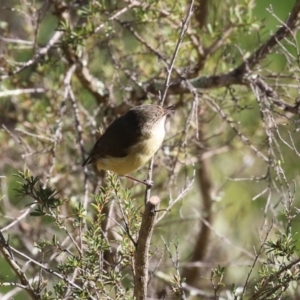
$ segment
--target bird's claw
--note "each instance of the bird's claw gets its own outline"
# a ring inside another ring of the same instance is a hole
[[[152,188],[154,184],[155,183],[151,180],[144,180],[144,184],[148,187],[146,188]]]

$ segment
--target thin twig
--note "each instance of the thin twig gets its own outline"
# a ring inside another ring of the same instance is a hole
[[[183,38],[188,28],[188,25],[191,17],[194,11],[194,0],[192,0],[186,17],[185,20],[182,21],[182,25],[178,40],[171,60],[170,63],[167,68],[167,75],[163,88],[163,93],[159,100],[159,105],[163,106],[170,84],[171,75],[173,70],[176,58],[179,51],[180,46],[183,40]],[[151,182],[152,178],[152,173],[154,161],[154,158],[152,158],[149,165],[147,181]],[[145,194],[145,204],[149,200],[151,191],[151,187],[147,187]]]
[[[30,283],[30,282],[26,275],[18,264],[14,258],[12,254],[12,250],[11,248],[5,239],[1,231],[0,232],[0,250],[8,264],[9,264],[11,268],[15,273],[19,279],[21,283],[21,285],[25,287],[25,289],[28,293],[32,299],[37,300],[41,299],[40,295],[37,292]]]
[[[166,77],[163,89],[163,93],[158,104],[163,105],[170,85],[170,82],[172,71],[174,67],[175,61],[181,45],[183,40],[183,38],[188,28],[189,22],[194,11],[194,0],[192,0],[186,17],[184,21],[183,19],[181,30],[173,55],[169,65],[167,69],[167,77]]]

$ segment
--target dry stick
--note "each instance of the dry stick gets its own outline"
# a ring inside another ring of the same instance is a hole
[[[149,265],[148,256],[150,245],[151,238],[155,222],[156,212],[159,207],[160,199],[156,196],[152,196],[146,204],[138,239],[136,245],[136,250],[134,256],[135,269],[134,284],[134,296],[137,300],[141,300],[146,299],[147,295],[148,275],[148,269]]]
[[[149,253],[150,242],[155,222],[155,216],[158,205],[160,201],[158,197],[154,197],[150,198],[151,188],[150,186],[146,188],[145,195],[145,210],[141,226],[139,233],[139,237],[136,246],[134,266],[135,271],[134,282],[134,295],[137,300],[146,299],[147,294],[148,274],[148,251]],[[160,97],[159,104],[162,105],[164,103],[170,83],[171,76],[174,66],[177,55],[185,33],[187,30],[190,19],[194,10],[193,8],[194,0],[192,0],[186,17],[183,21],[181,30],[178,41],[171,60],[169,65],[167,69],[167,75],[164,86],[163,91],[164,91],[162,97]],[[154,160],[152,157],[149,165],[148,174],[148,181],[151,181],[152,177],[153,164]]]
[[[170,86],[170,82],[172,71],[174,68],[175,61],[181,44],[184,36],[188,28],[188,25],[191,17],[194,11],[194,0],[192,0],[186,17],[182,22],[182,27],[173,55],[169,65],[167,68],[167,76],[164,85],[163,90],[163,94],[160,98],[159,101],[159,105],[163,106],[168,90]],[[149,165],[148,173],[148,177],[147,181],[151,181],[152,177],[152,171],[153,167],[154,159],[152,158]],[[145,203],[148,203],[147,202],[150,197],[151,187],[147,187],[146,189],[145,196]]]
[[[39,88],[18,89],[9,90],[1,91],[0,94],[0,98],[5,97],[17,96],[25,94],[38,93],[45,93],[46,91],[46,89],[37,87]]]
[[[200,61],[205,57],[205,51],[201,38],[198,34],[196,34],[191,30],[187,30],[186,33],[185,33],[192,45],[196,50],[197,52],[199,62]],[[157,8],[159,9],[156,10],[162,15],[160,16],[164,17],[173,29],[177,30],[177,28],[181,27],[181,26],[174,17],[174,15],[170,12],[166,10]]]
[[[174,67],[175,61],[181,44],[184,36],[188,28],[188,25],[191,17],[194,11],[194,0],[192,0],[189,9],[188,13],[185,20],[182,22],[182,26],[178,41],[174,52],[170,63],[168,67],[167,72],[168,73],[165,81],[163,91],[164,91],[162,96],[159,102],[160,105],[163,105],[169,88],[172,71]]]

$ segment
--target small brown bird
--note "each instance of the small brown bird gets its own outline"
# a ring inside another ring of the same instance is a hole
[[[89,164],[96,163],[98,170],[107,170],[112,171],[119,175],[122,175],[147,185],[152,185],[127,175],[137,170],[145,164],[157,152],[163,141],[165,134],[165,121],[167,115],[174,111],[174,106],[170,106],[165,108],[157,105],[141,105],[131,109],[125,114],[113,121],[96,143],[87,159],[84,161],[83,166]]]

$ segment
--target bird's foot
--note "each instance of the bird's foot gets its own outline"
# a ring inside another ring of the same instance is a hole
[[[154,181],[150,180],[145,180],[143,181],[144,183],[147,187],[148,188],[152,188],[154,184]]]

